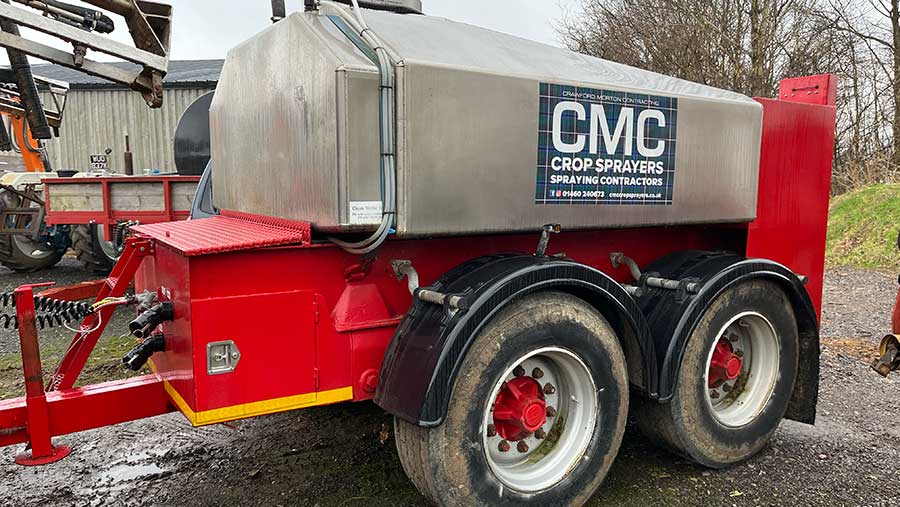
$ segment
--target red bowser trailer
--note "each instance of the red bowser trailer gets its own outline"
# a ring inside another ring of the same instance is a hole
[[[52,463],[70,452],[52,437],[179,410],[195,426],[347,401],[372,400],[394,416],[396,441],[403,468],[422,493],[437,505],[582,505],[601,484],[619,448],[629,410],[652,440],[702,465],[722,469],[760,452],[783,418],[814,424],[818,389],[819,336],[825,237],[834,135],[836,79],[826,75],[783,81],[778,99],[746,97],[580,55],[420,13],[417,1],[392,1],[349,7],[333,2],[307,2],[307,11],[291,15],[230,53],[211,109],[212,217],[134,227],[121,259],[90,304],[65,301],[86,299],[91,287],[36,290],[26,285],[4,300],[16,305],[28,394],[0,404],[0,445],[30,444],[17,459],[22,464]],[[141,341],[123,362],[136,370],[148,362],[153,374],[99,385],[73,387],[113,310],[132,304],[140,307],[129,330]],[[84,320],[64,360],[43,386],[36,328],[76,318]],[[246,79],[249,69],[268,77],[265,85]]]

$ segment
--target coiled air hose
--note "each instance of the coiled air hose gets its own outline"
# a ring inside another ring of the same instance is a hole
[[[40,330],[61,326],[82,320],[96,311],[95,305],[81,302],[64,301],[41,296],[34,296],[34,302],[35,310],[45,314],[37,314],[35,318],[37,326]],[[0,328],[7,329],[18,329],[19,323],[16,315],[0,315]],[[8,307],[15,308],[15,294],[10,292],[0,294],[0,307]]]

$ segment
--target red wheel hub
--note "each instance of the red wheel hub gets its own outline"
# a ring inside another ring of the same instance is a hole
[[[725,338],[721,338],[715,346],[710,364],[709,373],[708,384],[710,388],[717,388],[727,381],[733,380],[739,377],[743,367],[743,359],[734,353],[734,349],[730,341]]]
[[[522,440],[539,429],[547,422],[547,410],[543,392],[539,383],[532,377],[522,376],[509,381],[501,389],[494,403],[493,417],[494,425],[499,436],[505,440],[514,441]]]

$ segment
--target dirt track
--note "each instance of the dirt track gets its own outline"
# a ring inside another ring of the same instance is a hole
[[[418,506],[424,503],[404,475],[394,451],[389,419],[370,403],[305,410],[194,431],[178,413],[59,439],[76,448],[72,456],[57,464],[34,470],[11,465],[14,448],[0,451],[0,483],[4,484],[0,505],[213,505],[220,507],[244,505],[375,506]],[[752,461],[727,471],[708,471],[649,446],[634,428],[629,430],[619,457],[604,487],[590,504],[594,506],[755,506],[760,505],[873,506],[900,505],[895,486],[900,478],[900,409],[897,405],[900,375],[884,380],[870,371],[865,363],[880,333],[887,328],[897,282],[893,276],[854,270],[832,270],[826,281],[823,364],[819,423],[814,427],[785,422],[768,448]],[[14,389],[18,373],[9,361],[15,349],[14,335],[3,332],[0,336],[0,388]],[[90,366],[89,379],[116,372],[115,361],[125,342],[109,336],[99,359]],[[70,261],[50,275],[64,283],[86,278]],[[8,290],[27,278],[0,270],[0,290]],[[66,340],[64,335],[46,337],[51,347]]]

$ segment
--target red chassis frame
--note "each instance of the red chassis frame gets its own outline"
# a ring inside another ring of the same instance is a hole
[[[175,183],[195,183],[200,181],[200,176],[130,176],[126,177],[104,177],[54,178],[41,180],[44,186],[44,200],[46,204],[45,222],[49,225],[96,224],[103,225],[106,239],[112,237],[111,227],[122,221],[137,221],[144,224],[186,220],[190,215],[190,209],[174,209],[172,187]],[[113,209],[110,186],[117,183],[162,183],[164,208],[160,210]],[[97,184],[101,184],[103,209],[95,211],[73,211],[62,209],[58,210],[53,208],[52,189],[59,186],[81,184]]]
[[[538,234],[388,241],[374,260],[362,261],[330,244],[313,244],[281,221],[235,216],[198,221],[140,227],[137,237],[127,240],[126,253],[109,278],[100,284],[98,298],[121,295],[137,273],[137,289],[163,286],[185,299],[176,303],[176,320],[171,326],[182,346],[198,328],[208,334],[219,333],[227,321],[259,332],[294,333],[289,336],[303,347],[303,369],[291,370],[299,379],[294,394],[310,393],[313,398],[293,407],[372,398],[385,349],[411,300],[404,282],[397,281],[389,260],[411,259],[426,285],[460,262],[489,253],[533,250]],[[629,281],[627,272],[613,270],[608,257],[612,251],[625,251],[642,266],[670,252],[687,249],[728,250],[777,261],[809,279],[807,289],[818,313],[821,307],[824,249],[835,120],[832,75],[783,82],[780,100],[758,99],[765,109],[760,170],[758,219],[750,224],[571,232],[553,238],[551,248],[604,271],[621,281]],[[196,357],[175,350],[155,356],[159,374],[81,388],[72,387],[103,329],[78,334],[45,393],[42,385],[35,327],[23,325],[20,330],[28,391],[26,397],[0,403],[0,446],[30,441],[32,454],[18,460],[33,465],[61,458],[67,451],[51,447],[51,437],[180,410],[197,425],[290,409],[277,407],[257,412],[221,412],[236,402],[254,402],[260,391],[273,388],[238,381],[272,374],[272,364],[293,356],[289,353],[243,354],[244,377],[193,375],[199,366]],[[191,315],[201,301],[249,301],[247,315]],[[193,239],[200,233],[208,234],[209,245],[240,244],[240,248],[189,252],[177,248],[176,236]],[[18,290],[20,322],[33,321],[33,312],[28,306],[32,288]],[[55,298],[81,299],[91,288],[82,285],[70,291],[54,291]],[[95,328],[93,317],[87,317],[82,329]],[[282,308],[283,315],[270,308],[273,301]],[[204,411],[225,416],[203,418]],[[187,403],[184,395],[196,396]]]

